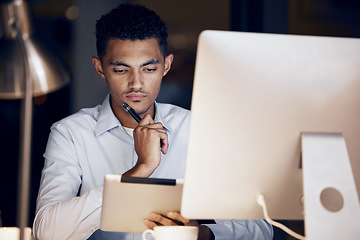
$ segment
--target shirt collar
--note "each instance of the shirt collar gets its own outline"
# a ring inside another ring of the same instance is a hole
[[[98,136],[103,133],[110,130],[118,127],[122,125],[120,123],[119,121],[114,114],[111,108],[110,103],[110,94],[108,94],[102,104],[100,108],[95,131],[96,136]]]
[[[154,120],[155,122],[159,122],[162,123],[162,124],[167,132],[172,132],[172,130],[169,125],[162,113],[161,110],[160,108],[159,110],[159,106],[156,101],[154,104],[155,104],[155,116]]]

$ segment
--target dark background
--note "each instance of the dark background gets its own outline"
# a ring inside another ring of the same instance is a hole
[[[162,0],[135,0],[130,2],[143,4],[156,11],[167,22],[169,31],[169,51],[175,54],[175,59],[172,69],[164,81],[158,101],[174,103],[190,110],[192,85],[195,61],[197,37],[202,30],[211,29],[273,33],[352,37],[360,37],[360,1],[356,0],[218,0],[211,1],[199,0],[170,1]],[[112,8],[125,1],[67,0],[28,0],[34,27],[34,36],[42,40],[66,61],[72,76],[71,84],[56,92],[34,99],[31,186],[29,226],[31,226],[34,216],[36,199],[43,162],[43,156],[51,124],[83,107],[92,107],[101,103],[107,92],[105,83],[97,76],[91,64],[91,56],[96,55],[95,48],[94,28],[95,20]],[[0,100],[0,209],[3,226],[16,226],[16,214],[20,113],[20,100]],[[303,234],[303,221],[282,221],[296,231]],[[275,227],[275,239],[292,239]]]

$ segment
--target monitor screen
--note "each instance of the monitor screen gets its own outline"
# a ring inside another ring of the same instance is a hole
[[[264,195],[270,217],[274,219],[304,219],[303,180],[301,165],[301,132],[342,133],[345,140],[358,192],[360,183],[360,39],[235,32],[206,30],[199,37],[193,90],[191,126],[182,203],[182,214],[188,218],[199,219],[245,219],[264,218],[262,208],[257,204],[256,199],[259,193]]]

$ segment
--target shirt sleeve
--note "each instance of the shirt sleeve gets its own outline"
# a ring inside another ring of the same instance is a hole
[[[255,240],[269,240],[273,239],[273,230],[272,226],[266,220],[260,220],[216,220],[216,224],[211,224],[207,225],[211,230],[215,236],[215,240],[246,240],[250,239]]]
[[[62,239],[87,239],[95,230],[99,228],[99,224],[101,209],[103,185],[99,186],[77,197],[81,184],[82,172],[77,160],[76,155],[75,148],[69,131],[59,125],[54,125],[51,130],[46,150],[44,155],[45,159],[44,168],[42,174],[37,202],[36,213],[33,226],[34,235],[36,239],[45,239],[49,240]]]

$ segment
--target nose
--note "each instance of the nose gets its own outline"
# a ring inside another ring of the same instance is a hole
[[[130,78],[129,85],[130,88],[137,89],[141,89],[143,85],[143,80],[141,75],[142,74],[136,71],[135,71],[131,74]]]

